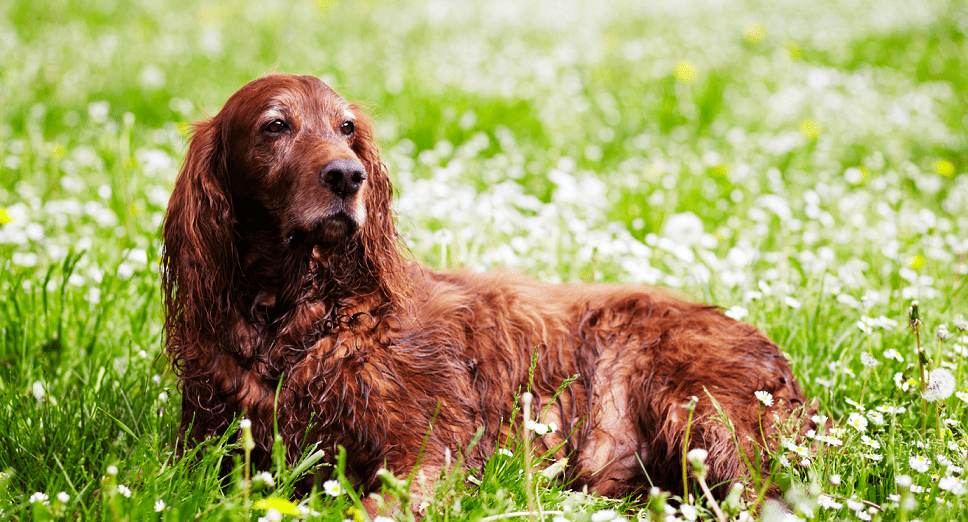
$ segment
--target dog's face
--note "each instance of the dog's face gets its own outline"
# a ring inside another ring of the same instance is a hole
[[[237,217],[241,220],[271,220],[286,239],[331,244],[353,236],[365,225],[367,218],[366,200],[372,173],[361,157],[370,133],[368,120],[357,113],[356,109],[321,81],[313,77],[272,75],[249,83],[230,98],[222,111],[226,160]]]

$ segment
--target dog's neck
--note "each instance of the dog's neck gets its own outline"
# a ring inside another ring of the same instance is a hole
[[[353,305],[362,301],[373,302],[372,296],[380,293],[379,277],[362,267],[367,267],[365,246],[358,235],[333,244],[321,244],[299,235],[284,236],[277,228],[270,226],[254,227],[248,222],[245,226],[246,236],[237,238],[241,280],[239,285],[240,297],[236,302],[249,311],[239,310],[251,323],[285,328],[287,317],[299,313],[298,308],[306,307],[334,309]]]

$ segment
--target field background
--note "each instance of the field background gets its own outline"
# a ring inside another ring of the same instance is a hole
[[[319,493],[289,506],[291,469],[274,468],[274,486],[246,488],[231,480],[219,485],[217,457],[233,458],[230,443],[216,444],[199,463],[173,457],[180,397],[163,357],[158,272],[160,222],[184,152],[186,124],[216,113],[225,99],[248,80],[272,71],[317,75],[349,99],[370,106],[395,188],[399,223],[414,257],[435,267],[509,267],[548,281],[601,281],[668,285],[756,324],[782,345],[805,390],[841,428],[810,446],[791,445],[776,455],[778,480],[791,484],[790,507],[800,519],[968,520],[965,485],[968,338],[963,330],[968,309],[968,5],[930,0],[607,2],[543,1],[328,1],[308,2],[9,0],[0,4],[0,425],[0,519],[168,519],[253,520],[258,517],[343,520],[353,496]],[[471,520],[526,509],[521,457],[497,455],[484,473],[453,475],[427,520]],[[637,504],[594,499],[545,483],[537,491],[539,505],[571,520],[661,517]],[[941,397],[926,405],[920,398],[918,335],[936,379]],[[669,517],[714,519],[700,495]],[[908,325],[911,300],[918,300],[924,318],[917,332]],[[253,508],[252,499],[272,498],[277,511]],[[734,505],[727,514],[743,520],[749,508]]]

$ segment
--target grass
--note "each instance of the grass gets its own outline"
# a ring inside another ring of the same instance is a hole
[[[962,2],[757,2],[697,2],[676,7],[647,3],[376,1],[260,2],[14,0],[0,5],[0,348],[0,519],[246,520],[275,517],[338,520],[360,516],[350,482],[342,481],[342,495],[291,496],[300,468],[276,464],[271,477],[244,482],[237,438],[209,442],[200,457],[175,458],[179,395],[164,358],[158,274],[159,226],[184,150],[186,124],[215,113],[227,96],[253,77],[275,70],[319,75],[340,92],[369,106],[380,128],[384,157],[399,194],[395,206],[413,255],[432,266],[518,269],[542,279],[667,284],[757,325],[782,345],[802,385],[837,426],[811,446],[789,445],[772,456],[794,517],[811,520],[968,520],[965,487],[968,409],[968,282],[968,10]],[[618,517],[664,519],[664,495],[637,502],[602,499],[570,491],[538,472],[528,489],[523,456],[498,454],[481,470],[457,470],[445,477],[427,520],[493,520],[537,506],[567,520],[603,522]],[[669,517],[716,519],[696,484],[692,500],[669,512]],[[938,380],[946,369],[956,388],[922,400],[921,366]],[[751,506],[723,502],[724,516],[743,520]],[[921,313],[916,330],[908,324],[914,299]],[[219,469],[236,460],[234,476],[222,477]],[[302,468],[319,464],[307,449]],[[784,517],[767,507],[763,518]],[[388,477],[388,492],[401,487]]]

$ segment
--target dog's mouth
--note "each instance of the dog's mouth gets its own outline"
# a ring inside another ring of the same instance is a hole
[[[307,229],[293,231],[287,238],[287,242],[291,250],[304,247],[322,246],[326,247],[333,246],[353,238],[358,232],[360,227],[356,220],[343,210],[323,217]]]
[[[338,212],[336,214],[323,218],[317,227],[317,242],[325,244],[332,244],[344,239],[348,239],[354,236],[358,230],[359,226],[355,220],[345,212]]]

